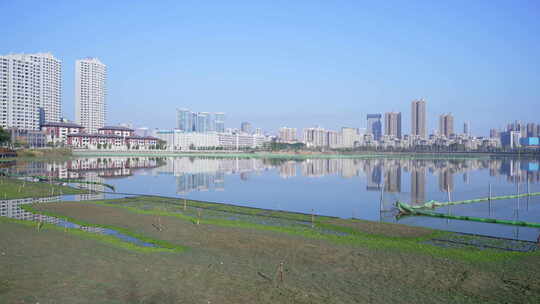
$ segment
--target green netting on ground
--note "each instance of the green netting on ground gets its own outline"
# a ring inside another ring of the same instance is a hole
[[[454,205],[474,203],[495,200],[511,199],[518,198],[534,196],[540,196],[540,192],[534,192],[530,193],[526,193],[513,195],[507,195],[487,197],[474,199],[457,201],[445,202],[440,202],[431,200],[421,205],[412,206],[408,205],[411,209],[431,209],[441,207]]]
[[[405,203],[397,202],[396,205],[402,215],[419,215],[426,216],[443,218],[461,220],[474,221],[478,222],[491,223],[522,226],[540,228],[540,223],[499,219],[488,218],[484,218],[468,216],[450,215],[451,214],[438,213],[424,210],[420,210]]]

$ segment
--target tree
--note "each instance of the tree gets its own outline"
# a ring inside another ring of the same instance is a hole
[[[10,142],[11,138],[11,137],[8,131],[4,130],[1,126],[0,129],[0,144],[5,144]]]

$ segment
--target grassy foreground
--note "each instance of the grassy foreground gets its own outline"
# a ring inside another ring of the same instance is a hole
[[[30,182],[12,178],[0,177],[0,199],[11,199],[46,197],[65,194],[80,194],[87,193],[87,191],[66,186],[45,183],[43,182]]]
[[[540,256],[538,252],[520,253],[472,248],[444,248],[426,244],[426,240],[444,236],[446,232],[407,226],[317,216],[157,197],[137,197],[133,198],[74,203],[48,203],[29,206],[34,211],[92,225],[116,228],[188,249],[180,251],[155,252],[135,250],[81,235],[47,227],[39,233],[35,227],[0,218],[0,302],[13,303],[353,303],[538,303],[540,299]]]

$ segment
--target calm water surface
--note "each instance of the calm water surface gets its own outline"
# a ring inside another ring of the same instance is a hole
[[[9,169],[14,173],[81,179],[106,183],[114,185],[118,192],[144,194],[154,194],[236,204],[247,206],[328,215],[348,218],[352,217],[377,221],[392,222],[456,231],[528,240],[537,240],[540,229],[452,220],[417,216],[397,218],[393,205],[397,200],[413,204],[420,204],[428,200],[447,201],[486,197],[491,183],[493,196],[540,191],[539,161],[507,158],[503,159],[461,160],[457,159],[421,159],[417,160],[390,158],[362,159],[314,159],[302,160],[250,159],[236,158],[222,159],[187,157],[93,157],[51,163],[35,162],[20,163]],[[439,209],[436,211],[455,214],[504,219],[516,219],[540,223],[540,197],[526,198],[469,204]],[[92,199],[105,198],[104,194],[79,195],[75,199]],[[102,186],[90,185],[93,190],[107,191]]]

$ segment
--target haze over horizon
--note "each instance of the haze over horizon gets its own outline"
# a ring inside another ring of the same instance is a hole
[[[490,128],[501,128],[509,121],[540,122],[536,110],[540,102],[540,3],[535,1],[458,1],[435,3],[427,1],[390,1],[383,3],[358,3],[354,1],[297,1],[293,3],[286,1],[210,1],[202,3],[194,1],[127,2],[93,1],[91,5],[71,2],[1,1],[0,8],[4,13],[0,23],[0,54],[50,52],[63,62],[63,114],[74,120],[74,67],[76,59],[90,56],[99,58],[108,68],[107,123],[112,124],[128,122],[153,128],[173,128],[175,124],[175,109],[180,107],[203,112],[223,112],[227,114],[226,126],[238,128],[243,120],[272,133],[282,126],[301,128],[318,125],[331,129],[366,126],[366,113],[402,112],[404,133],[410,132],[411,100],[426,98],[429,133],[436,128],[439,114],[450,112],[455,115],[455,132],[461,132],[463,121],[470,121],[474,135],[487,135]]]

